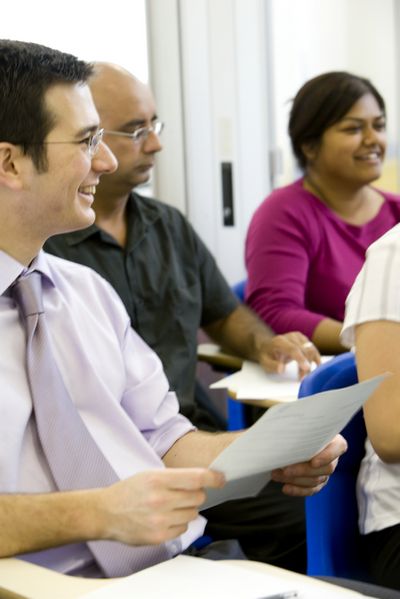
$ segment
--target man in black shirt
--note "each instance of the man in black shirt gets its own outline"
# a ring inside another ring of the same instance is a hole
[[[278,371],[288,360],[297,359],[301,374],[307,372],[310,362],[319,358],[316,350],[300,332],[275,336],[253,312],[238,302],[212,256],[187,220],[179,211],[156,200],[143,197],[133,189],[147,181],[154,165],[155,154],[162,149],[160,138],[162,126],[157,116],[154,101],[150,89],[124,70],[114,65],[99,64],[91,88],[105,134],[105,140],[117,158],[119,165],[116,172],[102,178],[97,188],[95,203],[96,223],[87,229],[57,236],[48,241],[44,249],[64,258],[90,266],[110,282],[123,300],[135,329],[160,356],[172,389],[176,391],[183,413],[200,428],[215,430],[219,426],[212,414],[201,408],[195,397],[195,383],[197,332],[201,326],[217,343],[246,358],[258,361],[269,370]],[[303,501],[299,498],[285,497],[278,486],[271,484],[255,499],[236,501],[207,511],[208,531],[214,538],[238,538],[248,557],[301,571],[305,570],[305,543]]]

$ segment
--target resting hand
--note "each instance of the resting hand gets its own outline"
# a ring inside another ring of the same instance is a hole
[[[329,479],[329,475],[333,473],[336,467],[339,458],[347,449],[347,444],[344,438],[340,435],[336,435],[332,441],[318,454],[309,461],[288,466],[284,468],[272,471],[272,479],[283,484],[283,492],[288,495],[299,496],[307,496],[312,495],[320,491],[327,483]]]
[[[101,495],[100,511],[102,515],[103,530],[101,537],[133,545],[161,544],[180,535],[186,531],[189,523],[197,517],[199,508],[205,499],[205,487],[220,488],[226,483],[221,473],[202,468],[178,468],[143,472],[99,491]]]
[[[290,361],[295,360],[298,364],[300,379],[310,372],[312,363],[320,364],[320,355],[317,349],[311,341],[301,333],[297,332],[293,332],[282,335],[277,335],[261,343],[258,349],[258,362],[269,372],[283,373],[285,368],[285,364]]]

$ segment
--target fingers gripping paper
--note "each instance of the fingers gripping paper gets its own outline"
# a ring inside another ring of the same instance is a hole
[[[269,409],[258,421],[222,452],[209,467],[221,471],[226,475],[227,483],[223,489],[209,489],[203,509],[210,507],[229,500],[256,495],[270,479],[270,474],[273,469],[308,460],[318,453],[339,433],[375,390],[389,374],[383,374],[367,381],[341,389],[323,392],[294,402],[276,405]]]

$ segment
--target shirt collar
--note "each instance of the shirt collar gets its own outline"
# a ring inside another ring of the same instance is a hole
[[[71,232],[63,235],[65,240],[68,245],[72,246],[77,245],[88,238],[96,234],[101,233],[100,228],[96,224],[92,224],[87,228]]]
[[[147,201],[147,198],[132,191],[127,202],[129,238],[128,239],[128,251],[140,241],[144,234],[148,226],[152,224],[160,217],[159,212],[151,203]],[[86,229],[71,232],[64,235],[64,239],[69,246],[73,246],[78,245],[93,236],[97,235],[101,237],[105,235],[110,238],[105,232],[94,223]]]
[[[21,275],[35,270],[41,272],[47,279],[54,287],[54,283],[50,267],[47,260],[46,254],[41,250],[28,267],[22,264],[5,252],[0,250],[0,296],[4,293],[17,278]]]

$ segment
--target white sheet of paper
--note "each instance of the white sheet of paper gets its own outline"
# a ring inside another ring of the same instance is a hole
[[[387,375],[383,374],[367,381],[341,389],[322,392],[295,402],[278,404],[272,407],[251,427],[221,453],[209,467],[223,472],[228,482],[223,489],[208,489],[207,499],[202,509],[233,499],[256,495],[269,479],[269,474],[273,469],[291,464],[309,460],[326,446],[335,435],[339,433]]]
[[[293,401],[297,399],[300,383],[298,376],[298,366],[295,361],[289,362],[286,366],[285,371],[281,374],[275,374],[267,373],[259,364],[248,361],[244,361],[241,370],[218,381],[210,385],[211,389],[222,388],[226,388],[235,393],[236,399],[255,399],[266,400]],[[321,362],[323,363],[331,359],[333,356],[323,356]]]
[[[256,599],[280,592],[295,590],[299,591],[299,599],[320,599],[322,594],[325,599],[336,599],[340,597],[354,599],[361,597],[359,593],[330,585],[301,576],[285,578],[285,574],[279,575],[279,568],[263,571],[246,569],[242,566],[187,556],[179,556],[173,559],[142,571],[84,595],[84,599],[134,599],[138,598],[153,599],[202,599],[206,597],[222,599]]]

